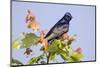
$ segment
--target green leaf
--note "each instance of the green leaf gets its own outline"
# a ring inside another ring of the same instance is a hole
[[[59,48],[63,49],[64,48],[67,46],[67,42],[59,41],[60,45],[59,43]]]
[[[41,59],[43,59],[44,54],[43,56],[43,54],[37,57],[37,62],[36,60],[37,64]]]
[[[21,46],[21,44],[19,43],[21,39],[21,36],[17,38],[12,42],[12,48],[14,48],[19,49]]]
[[[12,44],[12,48],[14,48],[18,49],[22,46],[17,42],[15,42]]]
[[[29,60],[28,64],[32,64],[37,63],[42,59],[43,59],[44,55],[43,54],[37,57],[34,57]]]
[[[33,33],[28,33],[26,34],[24,39],[22,39],[23,46],[22,47],[28,48],[29,47],[36,44],[38,40],[38,36],[37,36]]]
[[[67,42],[64,42],[60,40],[54,40],[51,44],[50,46],[49,44],[48,52],[49,50],[50,54],[49,60],[54,60],[56,55],[56,54],[61,56],[63,60],[71,62],[74,60],[71,58],[70,59],[69,52],[70,51],[72,50],[70,46],[67,45]]]
[[[72,53],[71,58],[75,61],[79,61],[85,56],[83,54],[75,52],[73,52],[73,55]]]
[[[61,56],[63,60],[71,62],[73,61],[71,57],[70,59],[70,57],[66,51],[61,50],[60,52],[60,56]]]
[[[38,58],[34,57],[30,59],[28,63],[28,64],[32,64],[36,63],[37,59]]]
[[[56,54],[54,53],[50,53],[49,60],[54,61],[55,59]]]
[[[15,59],[12,59],[12,64],[21,64],[22,66],[22,64],[19,60]]]
[[[42,64],[46,64],[46,62],[44,61],[39,62]]]
[[[52,53],[58,52],[59,48],[60,43],[61,45],[60,40],[55,40],[50,44],[52,45],[49,45],[48,51]]]

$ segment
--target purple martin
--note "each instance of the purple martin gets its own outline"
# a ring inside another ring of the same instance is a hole
[[[71,21],[72,17],[71,13],[67,12],[66,12],[64,16],[54,25],[46,35],[45,37],[48,41],[48,42],[52,40],[57,39],[65,33],[67,33],[69,30],[69,22]]]

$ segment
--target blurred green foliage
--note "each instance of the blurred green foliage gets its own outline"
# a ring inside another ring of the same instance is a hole
[[[30,64],[34,64],[38,63],[39,65],[39,62],[42,63],[46,62],[44,60],[44,62],[39,60],[43,59],[44,55],[43,53],[42,55],[39,55],[41,56],[31,58],[28,63],[30,66]]]
[[[17,64],[22,65],[23,65],[23,63],[16,59],[11,58],[13,59],[11,60],[13,65],[19,65]]]
[[[25,33],[24,39],[23,37],[22,42],[23,46],[21,47],[26,48],[27,48],[33,45],[36,45],[38,40],[38,36],[33,33],[27,33],[26,35]]]
[[[76,52],[72,49],[71,44],[74,40],[70,40],[66,42],[59,39],[56,39],[54,40],[50,43],[48,47],[49,56],[48,60],[49,58],[49,61],[55,61],[56,60],[56,56],[58,56],[59,55],[64,61],[69,62],[76,62],[81,61],[81,59],[85,56],[81,53]],[[38,44],[38,40],[39,38],[36,34],[32,33],[23,33],[23,36],[22,37],[18,37],[17,39],[12,42],[12,48],[15,48],[13,49],[18,48],[20,49],[25,48],[30,48],[28,47],[33,46],[37,44]],[[48,57],[43,53],[43,54],[36,57],[32,57],[28,62],[27,64],[47,64],[47,61],[42,60],[44,59],[44,57]],[[16,63],[17,64],[22,64],[20,61],[13,59],[12,64]],[[44,51],[44,47],[42,47],[38,50],[43,51]],[[46,59],[48,58],[45,58]]]

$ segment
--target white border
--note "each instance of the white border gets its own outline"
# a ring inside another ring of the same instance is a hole
[[[10,61],[10,0],[1,0],[0,3],[0,66],[3,67],[9,67]],[[78,66],[84,67],[88,67],[89,66],[94,67],[98,67],[98,66],[100,63],[100,57],[99,59],[100,55],[100,40],[99,42],[100,38],[100,29],[99,31],[100,27],[99,24],[100,26],[100,3],[99,5],[100,1],[100,0],[31,0],[29,1],[34,1],[49,2],[64,3],[79,4],[94,5],[98,6],[97,7],[97,62],[92,62],[80,63],[66,64],[61,64],[47,65],[40,65],[40,67],[53,67],[51,66],[60,67],[67,67],[65,66],[69,67],[73,67],[77,66],[80,67]],[[26,66],[29,67],[31,66]],[[30,0],[26,0],[28,1]]]

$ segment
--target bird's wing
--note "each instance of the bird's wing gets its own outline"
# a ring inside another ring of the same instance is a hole
[[[50,30],[46,35],[45,38],[52,34],[54,29],[59,23],[56,23]],[[59,21],[58,20],[58,22],[59,22]]]
[[[59,36],[63,34],[63,33],[67,33],[69,29],[69,24],[63,24],[59,26],[54,29],[53,32],[54,33]]]
[[[56,26],[58,26],[62,20],[61,18],[50,30],[46,35],[45,38],[49,36],[49,34],[50,36]]]
[[[49,35],[46,37],[49,41],[53,39],[58,38],[63,34],[68,32],[69,26],[68,24],[64,24],[66,25],[57,26],[59,27],[55,26],[52,31],[51,29],[48,33]],[[50,33],[49,34],[49,32],[50,32]]]

